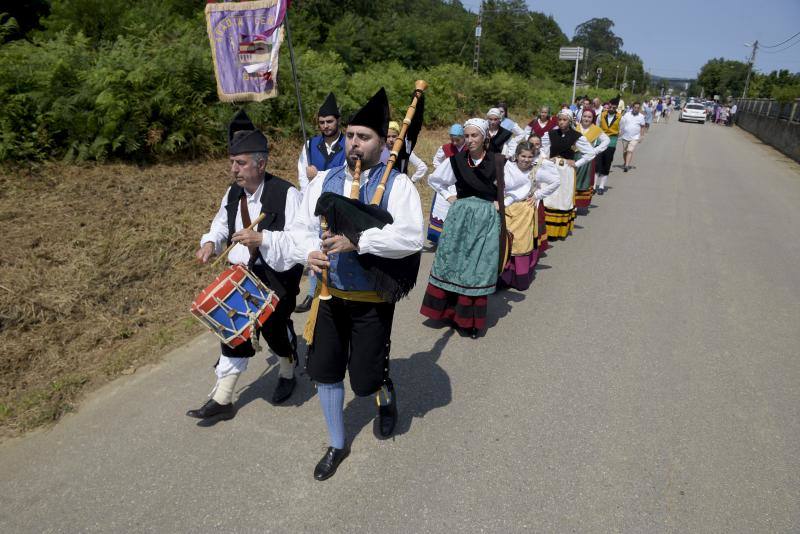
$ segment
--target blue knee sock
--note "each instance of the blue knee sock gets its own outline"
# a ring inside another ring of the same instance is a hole
[[[343,418],[344,388],[343,382],[339,382],[332,384],[327,384],[317,383],[317,389],[322,409],[326,421],[331,446],[338,449],[344,448],[345,444],[345,432]]]

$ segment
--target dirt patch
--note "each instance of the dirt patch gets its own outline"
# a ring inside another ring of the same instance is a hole
[[[159,360],[166,353],[204,330],[187,312],[192,300],[221,270],[195,264],[193,257],[200,235],[206,231],[229,182],[227,160],[219,160],[141,167],[124,164],[73,166],[49,164],[30,172],[0,172],[0,219],[6,229],[0,236],[0,361],[3,371],[0,381],[0,436],[9,436],[54,421],[73,408],[81,394],[139,366]],[[296,182],[296,159],[300,143],[292,140],[274,141],[268,169],[278,175]],[[422,133],[416,154],[429,163],[437,147],[448,139],[446,129]],[[432,193],[424,180],[418,184],[426,217]]]

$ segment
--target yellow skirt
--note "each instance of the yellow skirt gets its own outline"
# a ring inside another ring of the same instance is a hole
[[[536,212],[533,206],[524,201],[516,202],[505,208],[507,231],[511,233],[513,237],[512,249],[511,254],[517,256],[530,254],[534,247]]]

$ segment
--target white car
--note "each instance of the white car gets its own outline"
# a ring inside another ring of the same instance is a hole
[[[687,121],[700,122],[698,123],[704,124],[706,120],[706,111],[704,105],[697,103],[687,103],[681,111],[678,120],[682,122]]]

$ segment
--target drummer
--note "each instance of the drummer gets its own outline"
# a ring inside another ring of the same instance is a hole
[[[292,242],[282,230],[292,223],[301,200],[301,193],[288,182],[267,172],[268,143],[266,137],[253,124],[244,111],[240,109],[229,126],[229,151],[232,175],[235,181],[228,189],[212,222],[209,232],[202,236],[196,258],[202,263],[207,263],[213,255],[218,254],[231,242],[236,243],[227,256],[231,264],[245,265],[278,295],[279,304],[262,327],[260,333],[270,348],[279,358],[279,377],[272,398],[272,403],[282,403],[290,397],[296,384],[294,373],[297,362],[297,342],[290,316],[295,308],[303,267],[291,261],[287,252]],[[211,397],[201,408],[187,412],[188,416],[201,419],[230,419],[234,417],[233,392],[240,374],[246,370],[250,358],[256,354],[253,344],[249,341],[233,348],[221,343],[221,354],[215,367],[216,381]],[[266,215],[255,231],[246,229],[262,213]]]

